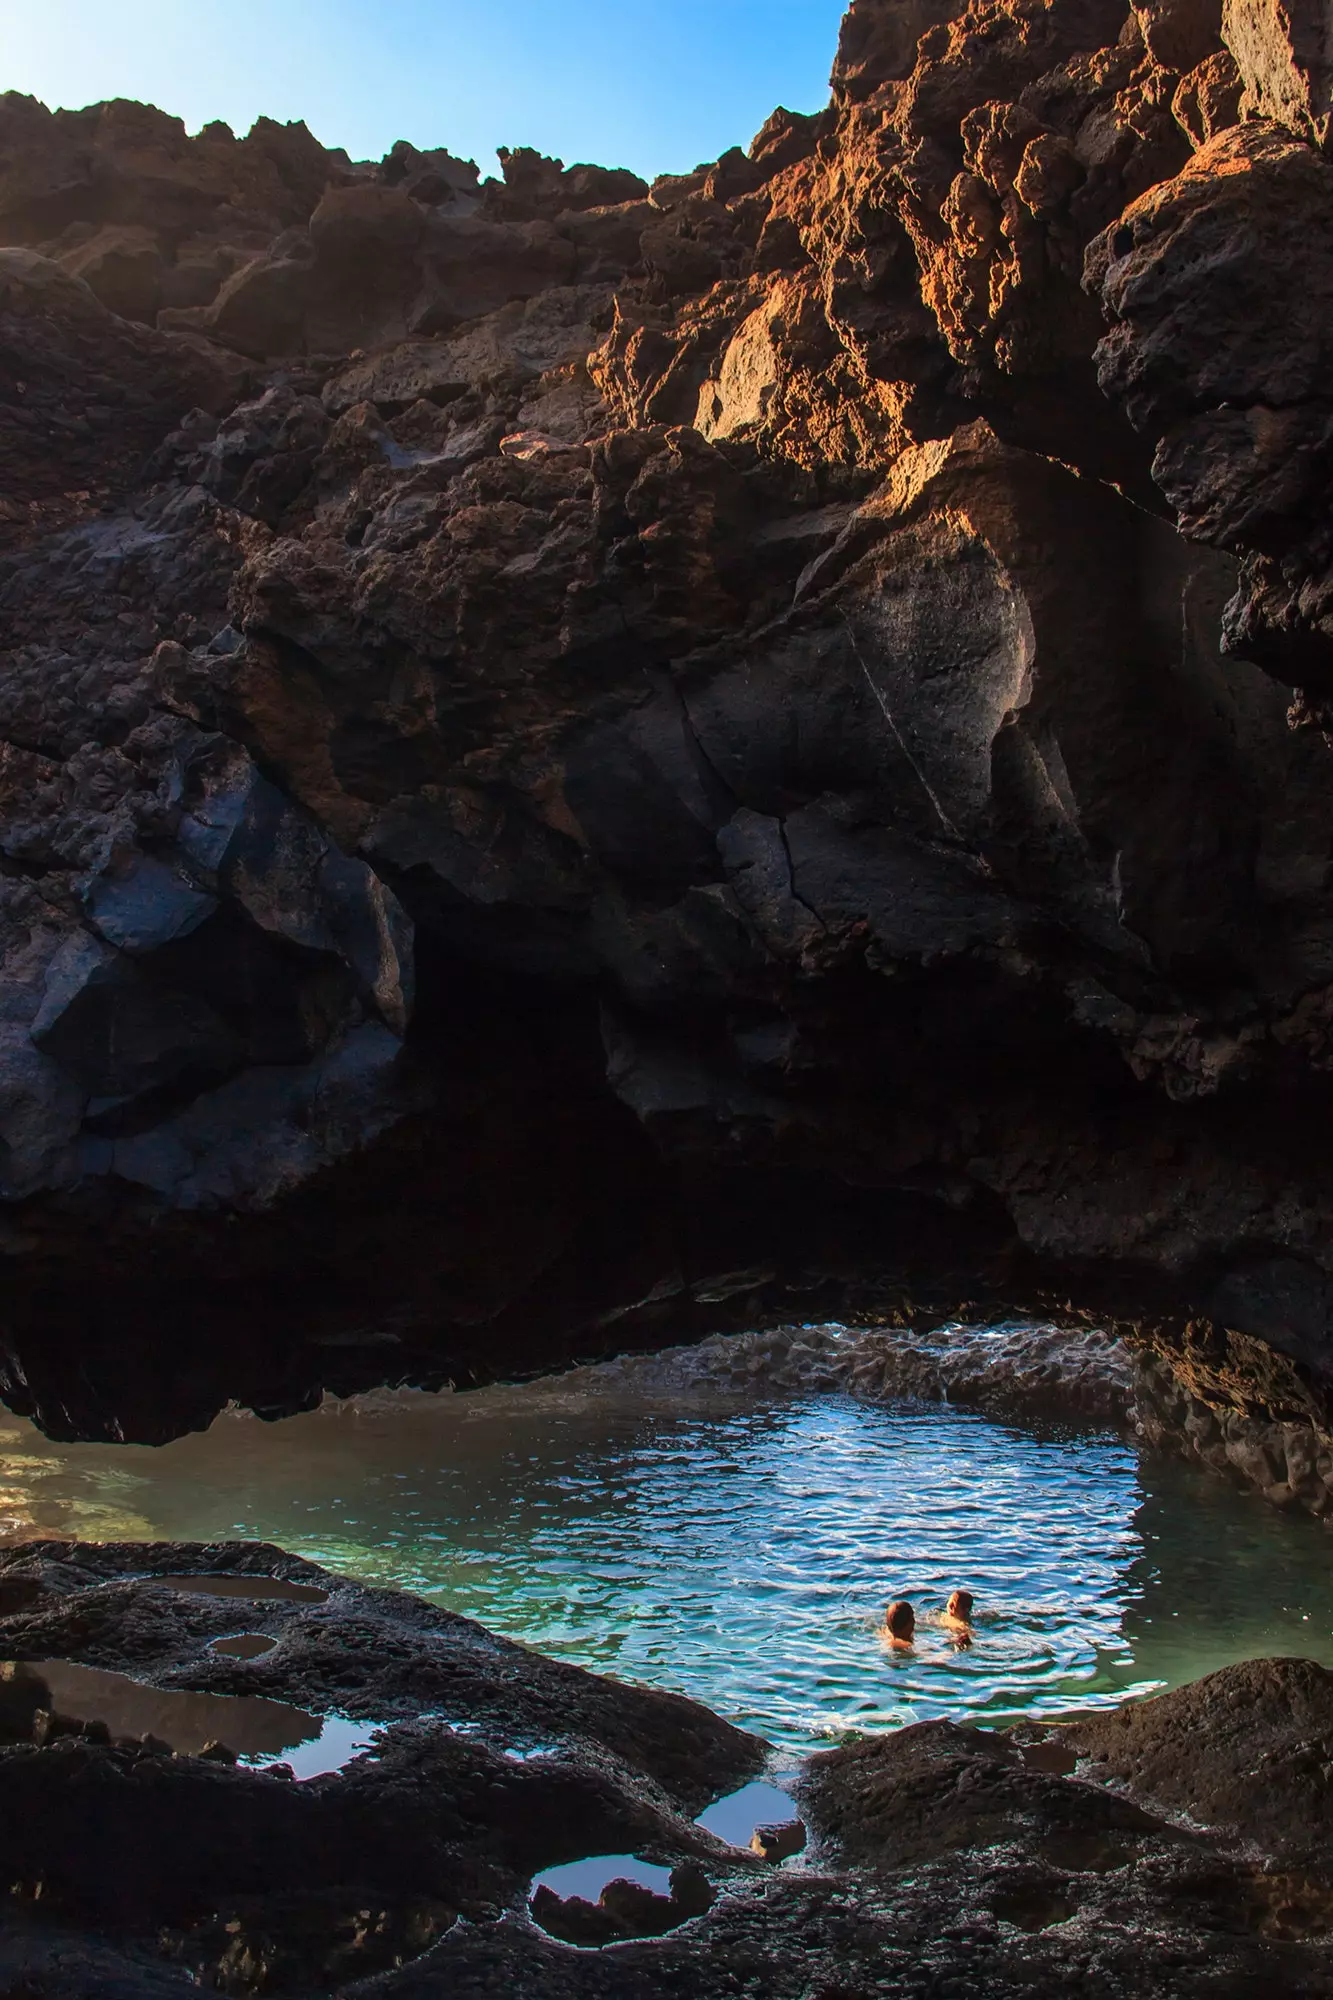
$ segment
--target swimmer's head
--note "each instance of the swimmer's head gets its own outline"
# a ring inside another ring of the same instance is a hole
[[[915,1617],[912,1605],[907,1600],[895,1600],[886,1607],[885,1616],[885,1628],[892,1637],[909,1641],[914,1635]]]
[[[946,1616],[963,1621],[970,1619],[973,1607],[973,1595],[965,1590],[956,1590],[951,1594],[946,1606]]]

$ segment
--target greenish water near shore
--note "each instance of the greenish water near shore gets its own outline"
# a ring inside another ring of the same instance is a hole
[[[56,1445],[0,1411],[0,1536],[52,1534],[102,1539],[266,1539],[369,1581],[414,1590],[552,1655],[691,1695],[792,1750],[939,1714],[988,1722],[1115,1702],[1259,1653],[1301,1653],[1333,1666],[1333,1575],[1327,1533],[1317,1522],[1280,1513],[1180,1464],[1144,1458],[1121,1436],[1013,1427],[945,1406],[876,1406],[833,1393],[691,1406],[562,1396],[558,1385],[461,1397],[388,1394],[271,1425],[229,1413],[204,1434],[161,1448]],[[887,1598],[911,1596],[922,1620],[915,1651],[886,1657],[873,1632]],[[973,1645],[961,1651],[929,1619],[956,1585],[974,1591],[979,1613]]]

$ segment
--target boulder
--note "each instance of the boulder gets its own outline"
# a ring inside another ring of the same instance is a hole
[[[1326,1853],[1329,1793],[1333,1783],[1333,1676],[1312,1661],[1286,1658],[1246,1661],[1221,1669],[1182,1689],[1074,1722],[1061,1732],[1086,1773],[1105,1785],[1122,1786],[1160,1811],[1187,1812],[1196,1826],[1230,1830],[1289,1858],[1307,1861]]]
[[[1223,50],[1208,56],[1182,78],[1172,98],[1172,113],[1198,149],[1220,134],[1240,122],[1243,85],[1234,60]]]
[[[205,891],[183,870],[155,857],[136,852],[119,860],[95,879],[85,895],[85,909],[93,928],[105,942],[132,956],[148,954],[197,929],[218,908],[217,899]]]
[[[310,229],[279,237],[271,250],[234,273],[209,307],[166,311],[159,318],[164,328],[202,333],[257,358],[291,352],[336,353],[449,329],[574,280],[578,259],[574,245],[549,222],[505,223],[444,211],[429,216],[400,188],[363,184],[332,191],[311,219]]]
[[[298,234],[278,252],[255,256],[246,261],[224,282],[211,305],[165,309],[159,316],[162,329],[203,334],[254,358],[305,350],[305,315],[314,293],[312,268],[313,256],[307,237]]]
[[[490,223],[477,218],[443,216],[434,223],[425,244],[423,290],[414,323],[425,331],[442,330],[458,322],[478,318],[516,300],[524,300],[575,281],[577,260],[573,246],[551,222],[539,221],[518,224]]]
[[[1326,497],[1330,412],[1324,384],[1333,294],[1333,244],[1326,221],[1333,171],[1317,152],[1272,123],[1247,123],[1222,132],[1202,147],[1182,174],[1140,199],[1088,254],[1088,283],[1101,297],[1113,325],[1098,348],[1099,380],[1155,444],[1153,475],[1174,510],[1181,532],[1250,559],[1227,616],[1228,638],[1280,677],[1327,691],[1327,670],[1322,664],[1328,576],[1319,524]]]
[[[1133,11],[1146,49],[1154,62],[1166,71],[1189,72],[1215,52],[1223,29],[1222,0],[1139,0]]]
[[[870,96],[881,84],[909,78],[916,66],[919,41],[929,30],[946,27],[956,13],[949,0],[910,0],[906,6],[889,7],[880,0],[851,0],[842,21],[832,76],[834,96],[856,101]]]
[[[29,1033],[19,1024],[7,1023],[0,1027],[0,1185],[6,1200],[17,1201],[41,1187],[65,1185],[78,1175],[76,1140],[85,1112],[85,1092],[76,1078],[35,1045]]]

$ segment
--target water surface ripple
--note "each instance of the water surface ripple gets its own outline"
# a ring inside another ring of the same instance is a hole
[[[1301,1652],[1333,1664],[1333,1591],[1324,1529],[1281,1514],[1181,1465],[1146,1462],[1119,1436],[1023,1430],[943,1406],[878,1407],[835,1393],[717,1409],[599,1407],[518,1390],[461,1398],[403,1395],[269,1425],[234,1416],[162,1450],[55,1445],[0,1414],[0,1511],[13,1535],[46,1531],[102,1538],[265,1538],[361,1578],[416,1590],[520,1640],[586,1666],[686,1693],[791,1748],[941,1714],[987,1721],[1113,1701],[1257,1652]],[[921,1619],[915,1651],[887,1656],[873,1632],[886,1599],[911,1596]],[[973,1646],[960,1652],[929,1619],[959,1585],[975,1593],[980,1614]]]

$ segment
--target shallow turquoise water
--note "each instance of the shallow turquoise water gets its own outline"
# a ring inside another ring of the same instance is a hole
[[[55,1445],[0,1412],[0,1534],[55,1533],[105,1539],[263,1537],[362,1578],[417,1590],[516,1638],[587,1666],[690,1694],[790,1748],[940,1714],[989,1720],[1109,1702],[1263,1652],[1303,1653],[1333,1666],[1333,1574],[1328,1533],[1171,1462],[1145,1461],[1120,1437],[1022,1430],[946,1407],[882,1407],[831,1394],[729,1408],[595,1405],[554,1390],[456,1397],[392,1396],[271,1426],[234,1415],[165,1449]],[[873,1632],[886,1599],[911,1596],[922,1621],[915,1651],[886,1657]],[[958,1652],[928,1619],[955,1586],[972,1589],[980,1612],[973,1646]]]

